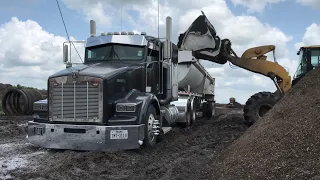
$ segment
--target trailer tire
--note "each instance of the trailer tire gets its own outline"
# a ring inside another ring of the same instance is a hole
[[[153,134],[152,130],[153,120],[155,120],[157,117],[156,111],[154,106],[153,105],[149,105],[146,116],[144,120],[145,128],[145,136],[143,144],[146,147],[154,147],[157,141],[157,136]]]
[[[203,102],[202,105],[202,113],[203,117],[207,117],[207,113],[208,109],[207,111],[208,107],[208,103],[207,102]]]
[[[196,100],[194,98],[191,102],[190,113],[190,118],[191,118],[190,122],[190,126],[191,126],[196,122],[197,118],[196,112],[197,112],[196,104]]]
[[[191,126],[192,117],[191,106],[191,101],[189,100],[187,104],[187,111],[185,112],[186,114],[185,113],[186,122],[181,123],[181,125],[183,128],[187,128],[187,127]]]
[[[276,104],[279,99],[276,97],[274,93],[268,92],[258,92],[250,97],[245,104],[243,111],[246,124],[250,126],[260,119],[262,117]]]
[[[209,119],[213,118],[215,115],[215,104],[214,102],[210,102],[206,101],[208,102],[204,102],[202,107],[203,117],[205,117]]]
[[[207,102],[207,118],[209,119],[214,118],[215,114],[215,103],[213,102]]]

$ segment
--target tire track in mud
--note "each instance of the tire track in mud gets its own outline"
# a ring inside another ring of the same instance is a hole
[[[196,122],[194,126],[185,129],[177,127],[167,134],[162,142],[158,143],[156,147],[152,149],[143,148],[139,150],[132,150],[106,153],[102,152],[86,152],[51,150],[44,150],[28,144],[21,145],[12,152],[12,156],[16,154],[21,155],[30,155],[24,158],[28,160],[29,165],[24,165],[5,172],[15,179],[84,179],[183,179],[202,179],[209,178],[209,174],[212,175],[210,164],[214,161],[220,151],[241,135],[247,128],[243,123],[242,112],[239,110],[231,110],[226,114],[220,115],[215,118],[210,120],[202,119]],[[27,142],[20,138],[20,144]]]

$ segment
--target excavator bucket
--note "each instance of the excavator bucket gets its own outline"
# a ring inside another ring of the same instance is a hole
[[[201,11],[202,13],[191,25],[186,32],[180,34],[177,46],[178,46],[179,49],[193,51],[193,55],[197,58],[199,59],[203,59],[215,62],[215,63],[224,64],[227,62],[225,59],[221,58],[219,60],[218,56],[220,53],[220,49],[222,45],[222,42],[220,38],[217,34],[215,29],[211,23],[209,21],[203,12]]]

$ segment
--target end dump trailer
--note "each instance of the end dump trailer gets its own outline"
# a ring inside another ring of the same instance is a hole
[[[145,33],[137,34],[130,32],[113,32],[96,36],[95,22],[91,19],[90,24],[91,35],[85,43],[85,54],[84,63],[79,65],[72,64],[69,57],[71,53],[69,48],[73,42],[69,42],[63,46],[63,62],[67,65],[66,69],[60,71],[48,77],[48,101],[35,102],[34,107],[41,116],[35,114],[34,119],[28,122],[28,142],[45,148],[60,149],[108,151],[138,148],[142,145],[149,147],[154,147],[157,141],[163,139],[165,134],[171,130],[173,125],[178,123],[185,127],[191,126],[197,117],[196,112],[208,118],[214,117],[215,111],[215,104],[214,95],[215,81],[201,65],[198,60],[192,56],[192,52],[179,50],[176,45],[171,42],[171,17],[167,17],[166,32],[166,41],[161,41],[157,38],[149,36]],[[44,118],[43,112],[47,112]]]

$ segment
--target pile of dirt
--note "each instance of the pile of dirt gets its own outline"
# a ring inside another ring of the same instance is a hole
[[[6,141],[9,139],[19,137],[25,137],[25,136],[27,133],[27,124],[28,120],[32,120],[33,117],[31,116],[10,116],[12,117],[4,116],[0,115],[0,142],[5,141]]]
[[[208,179],[211,174],[209,173],[212,167],[210,165],[215,159],[220,152],[232,142],[243,134],[247,128],[244,124],[243,114],[241,110],[230,110],[229,112],[214,119],[202,119],[196,122],[194,126],[189,129],[179,128],[174,128],[171,132],[166,135],[165,139],[152,149],[146,149],[115,152],[111,153],[93,152],[57,151],[50,150],[47,154],[41,157],[33,158],[32,167],[31,166],[10,172],[14,179],[88,179],[129,179],[133,180],[138,179]]]
[[[216,163],[212,166],[214,170],[219,172],[217,177],[215,171],[214,176],[218,179],[302,179],[320,179],[320,119],[319,113],[320,107],[320,69],[315,69],[309,73],[284,96],[263,118],[248,129],[245,134],[232,143],[221,155]]]
[[[27,125],[25,124],[10,124],[6,126],[0,126],[0,141],[2,140],[6,140],[6,139],[18,136],[25,135],[27,130]]]

